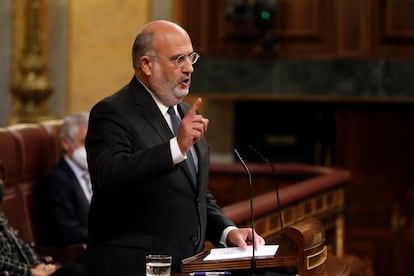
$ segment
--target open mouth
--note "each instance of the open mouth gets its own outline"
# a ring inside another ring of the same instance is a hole
[[[188,87],[189,86],[191,82],[190,78],[184,78],[183,80],[182,78],[181,84],[182,82],[183,86]]]

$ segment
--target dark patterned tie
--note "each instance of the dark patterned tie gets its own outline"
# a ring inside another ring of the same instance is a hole
[[[187,160],[186,160],[194,183],[197,184],[197,169],[196,169],[194,160],[190,150],[186,153],[187,157]],[[173,107],[169,107],[167,112],[170,116],[171,121],[174,134],[177,135],[180,123],[180,121]]]

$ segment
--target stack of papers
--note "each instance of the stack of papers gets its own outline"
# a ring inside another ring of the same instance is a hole
[[[211,249],[210,254],[206,256],[203,260],[206,261],[219,260],[244,258],[253,256],[253,250],[252,246],[248,246],[247,250],[243,250],[237,247],[219,248],[215,248]],[[267,257],[274,256],[278,249],[279,245],[264,245],[255,250],[255,257]]]

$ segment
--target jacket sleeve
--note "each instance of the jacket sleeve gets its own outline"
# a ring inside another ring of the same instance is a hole
[[[6,221],[2,215],[0,219],[0,271],[7,271],[11,275],[31,275],[31,268],[37,264],[42,263],[41,262],[37,254],[34,250],[30,245],[19,238],[16,231],[8,225],[7,220]]]

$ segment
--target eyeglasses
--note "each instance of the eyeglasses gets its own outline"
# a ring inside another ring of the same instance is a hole
[[[169,58],[169,60],[175,62],[176,66],[178,67],[182,67],[184,64],[186,60],[188,57],[192,65],[196,63],[200,57],[200,55],[196,52],[192,52],[191,54],[187,55],[181,55],[174,57]],[[153,55],[146,55],[148,56],[156,58],[163,58],[158,56]]]

